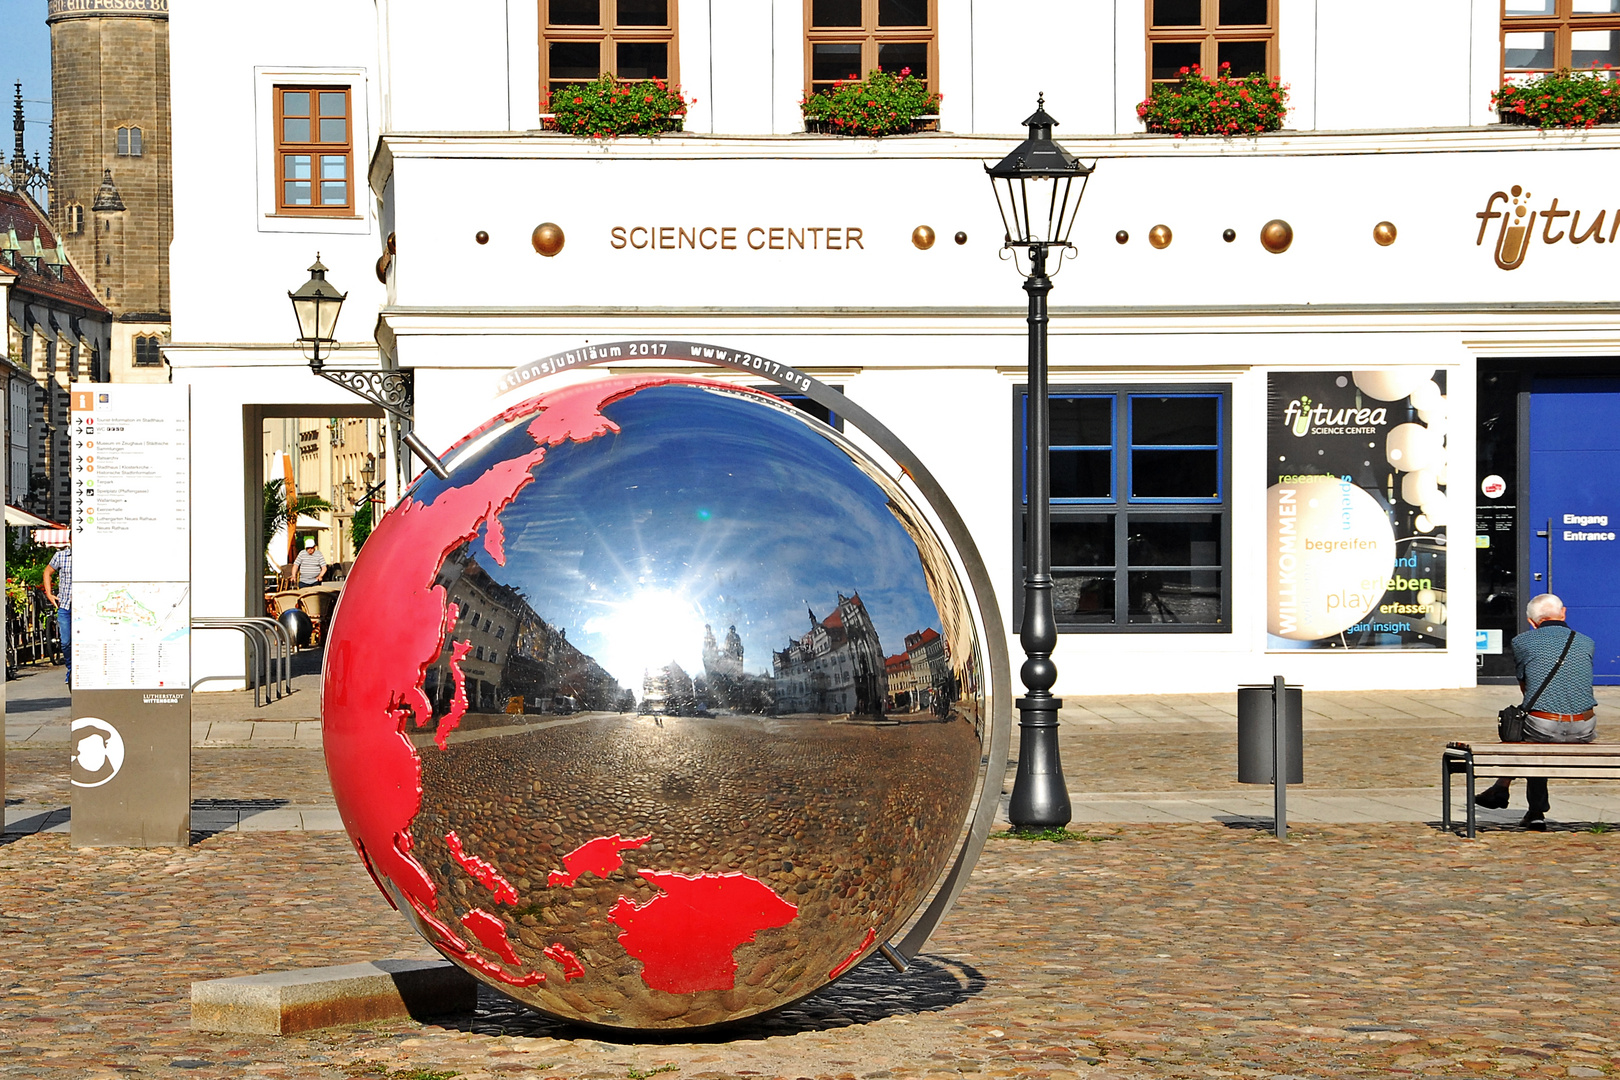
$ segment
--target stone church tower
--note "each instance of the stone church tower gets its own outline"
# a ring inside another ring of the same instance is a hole
[[[169,246],[173,234],[167,0],[49,0],[47,20],[52,38],[53,178],[52,222],[71,259],[114,316],[111,355],[102,374],[114,381],[168,381],[159,350],[169,335]]]

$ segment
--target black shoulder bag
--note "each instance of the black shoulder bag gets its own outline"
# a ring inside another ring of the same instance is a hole
[[[1524,741],[1526,717],[1551,682],[1565,658],[1576,636],[1576,632],[1571,630],[1559,657],[1546,677],[1530,699],[1522,705],[1511,705],[1499,711],[1499,737],[1502,742],[1517,743]]]

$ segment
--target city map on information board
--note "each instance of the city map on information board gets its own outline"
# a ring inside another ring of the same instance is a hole
[[[189,586],[185,583],[104,583],[75,581],[73,639],[75,685],[84,689],[158,689],[189,688]]]

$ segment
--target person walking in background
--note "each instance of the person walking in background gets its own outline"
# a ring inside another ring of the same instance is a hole
[[[1529,601],[1525,614],[1533,630],[1516,635],[1512,641],[1518,683],[1527,701],[1535,688],[1547,684],[1525,719],[1525,741],[1545,743],[1591,743],[1596,735],[1594,714],[1597,703],[1593,693],[1595,644],[1591,638],[1567,627],[1565,603],[1554,594],[1540,594]],[[1529,808],[1521,824],[1534,831],[1545,831],[1545,816],[1550,807],[1546,778],[1527,778]],[[1501,778],[1476,796],[1477,805],[1498,810],[1507,807],[1512,778]]]
[[[303,549],[293,562],[293,573],[299,586],[303,587],[318,584],[323,577],[326,567],[326,562],[313,537],[306,537]]]
[[[72,663],[71,640],[72,550],[70,545],[59,549],[49,562],[43,572],[43,589],[49,601],[57,607],[58,633],[66,668],[65,681],[71,687],[71,667]]]

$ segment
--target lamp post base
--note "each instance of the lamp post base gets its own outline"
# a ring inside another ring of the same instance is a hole
[[[1016,704],[1020,711],[1020,749],[1016,775],[1009,805],[1009,820],[1015,830],[1061,828],[1068,824],[1072,816],[1070,801],[1063,775],[1058,747],[1058,726],[1057,713],[1062,704],[1061,698],[1045,697],[1036,702],[1027,697],[1018,699]]]

